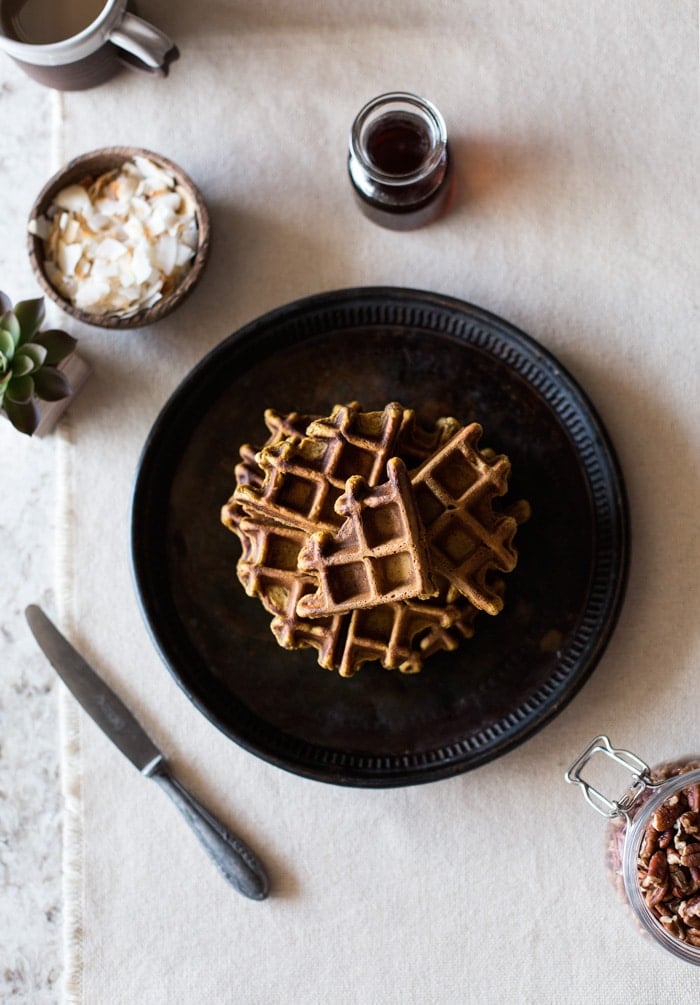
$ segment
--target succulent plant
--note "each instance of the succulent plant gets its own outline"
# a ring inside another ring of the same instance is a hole
[[[13,306],[9,298],[0,291],[0,409],[20,432],[30,435],[35,431],[41,416],[38,400],[57,401],[70,395],[72,389],[66,376],[57,368],[59,363],[73,352],[77,340],[61,329],[39,330],[45,316],[44,297],[21,301]]]

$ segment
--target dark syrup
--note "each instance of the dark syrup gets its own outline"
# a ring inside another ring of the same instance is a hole
[[[419,118],[405,114],[387,113],[372,124],[365,141],[365,147],[368,158],[378,170],[385,174],[399,176],[411,174],[418,170],[424,163],[431,149],[431,137],[427,126]]]

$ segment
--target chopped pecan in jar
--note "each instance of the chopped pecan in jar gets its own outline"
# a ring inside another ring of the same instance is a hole
[[[641,841],[637,864],[637,876],[648,908],[666,930],[674,937],[693,946],[700,946],[700,786],[696,784],[681,790],[660,806],[653,815]]]

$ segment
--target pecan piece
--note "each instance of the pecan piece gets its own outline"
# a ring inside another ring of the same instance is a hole
[[[683,913],[684,921],[691,917],[698,919],[700,919],[700,896],[695,896],[684,902],[684,911]]]
[[[688,804],[690,810],[696,813],[700,813],[700,783],[695,783],[684,790]]]
[[[674,836],[674,828],[668,828],[659,834],[658,839],[658,847],[662,849],[668,848],[672,844]]]
[[[659,921],[670,934],[677,938],[682,938],[683,927],[676,916],[667,916],[659,917]]]
[[[669,880],[672,891],[675,896],[684,897],[695,892],[693,883],[687,872],[679,865],[673,864],[669,866]]]
[[[648,870],[645,885],[661,886],[665,886],[668,877],[669,867],[667,856],[661,851],[656,851],[649,862]]]
[[[651,884],[645,895],[645,901],[648,907],[653,910],[659,906],[665,907],[665,902],[668,892],[668,888],[666,884],[660,885],[655,885]],[[660,913],[655,910],[654,913]]]
[[[659,836],[658,832],[652,827],[647,827],[640,850],[639,859],[643,864],[647,864],[654,853],[657,849]]]
[[[669,847],[666,851],[668,861],[670,865],[680,865],[682,857],[682,850],[678,850],[673,847]]]
[[[676,795],[660,806],[653,815],[651,823],[654,828],[659,832],[663,832],[673,827],[676,821],[683,811],[680,801]]]
[[[678,818],[676,825],[685,835],[700,835],[700,813],[693,811],[687,811]]]
[[[692,844],[688,844],[683,850],[681,857],[681,864],[688,868],[700,868],[700,843],[696,843]]]

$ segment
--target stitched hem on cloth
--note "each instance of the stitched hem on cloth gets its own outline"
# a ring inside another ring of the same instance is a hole
[[[84,868],[81,729],[78,705],[64,686],[59,691],[59,723],[61,788],[63,800],[62,857],[63,931],[63,999],[69,1005],[81,1005],[83,998],[83,916]],[[56,587],[58,615],[64,630],[70,635],[75,629],[75,572],[73,563],[75,524],[74,520],[73,453],[70,418],[66,416],[55,433],[57,439],[56,502],[57,506]]]
[[[62,852],[63,946],[63,999],[69,1005],[80,1005],[83,1000],[83,903],[84,877],[81,732],[78,706],[65,687],[59,687],[59,732],[61,789],[63,801]],[[56,440],[56,520],[55,581],[58,618],[65,632],[70,635],[75,627],[74,513],[73,460],[73,442],[70,415],[62,417],[54,433]],[[64,137],[65,106],[62,92],[50,91],[51,148],[52,171],[58,170],[65,162]]]

